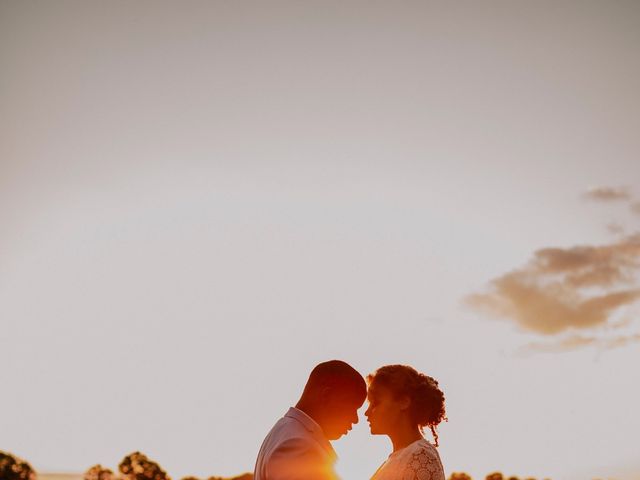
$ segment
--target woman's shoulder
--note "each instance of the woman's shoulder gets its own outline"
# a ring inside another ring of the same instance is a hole
[[[404,457],[405,469],[403,477],[413,480],[414,478],[419,479],[440,480],[444,480],[444,473],[438,452],[434,446],[429,442],[423,439],[415,442],[407,447]]]
[[[406,452],[412,454],[425,454],[431,456],[439,457],[438,451],[435,446],[425,439],[421,439],[414,442],[406,447]]]

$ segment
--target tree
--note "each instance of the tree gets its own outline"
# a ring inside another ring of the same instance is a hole
[[[472,480],[472,478],[469,474],[462,472],[454,472],[450,474],[449,480]]]
[[[151,460],[145,455],[136,451],[124,457],[119,466],[122,480],[171,480],[167,473],[155,462]]]
[[[99,464],[98,464],[89,468],[84,474],[84,480],[115,480],[115,476],[112,470],[106,468]]]
[[[36,480],[36,474],[30,464],[23,460],[7,452],[0,451],[0,480]]]

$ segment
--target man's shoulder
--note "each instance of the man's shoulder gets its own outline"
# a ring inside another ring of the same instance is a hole
[[[291,408],[285,416],[278,420],[267,435],[259,452],[255,470],[256,480],[333,480],[337,478],[333,469],[335,454],[327,440],[318,438],[317,429],[303,416]],[[323,443],[329,444],[327,448]]]
[[[337,480],[333,467],[334,461],[315,439],[307,434],[297,435],[295,431],[287,431],[280,435],[270,435],[265,442],[265,447],[259,455],[259,465],[256,469],[256,480]]]
[[[267,437],[267,442],[273,446],[283,444],[285,444],[290,447],[298,445],[300,446],[311,443],[315,441],[313,437],[310,433],[307,428],[294,418],[285,416],[278,420],[269,433]]]

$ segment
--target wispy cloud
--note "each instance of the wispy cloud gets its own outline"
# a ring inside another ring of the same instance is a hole
[[[605,202],[616,201],[628,201],[632,198],[628,188],[626,187],[607,187],[603,186],[589,189],[583,196],[588,199]]]
[[[607,227],[608,231],[616,235],[617,240],[610,243],[598,245],[579,245],[568,248],[550,247],[537,250],[526,264],[491,280],[486,291],[466,296],[466,303],[475,309],[513,322],[522,329],[545,337],[544,341],[533,343],[524,347],[524,353],[543,352],[559,352],[592,346],[602,349],[613,348],[640,341],[640,334],[634,331],[620,332],[621,325],[628,325],[630,321],[620,322],[622,310],[640,299],[640,233],[625,235],[625,226],[611,222]],[[633,211],[640,214],[640,202],[635,201],[628,187],[597,187],[585,192],[582,197],[603,202],[622,202],[628,204]],[[600,335],[613,329],[618,332],[617,336]],[[589,332],[587,336],[576,332]]]
[[[546,353],[559,353],[574,350],[577,348],[590,347],[595,347],[602,350],[611,349],[625,346],[631,344],[640,342],[640,334],[635,334],[631,335],[622,335],[610,338],[602,338],[573,335],[554,342],[532,342],[519,349],[518,353],[526,355],[527,354],[543,352]]]
[[[640,269],[640,235],[633,235],[615,243],[597,246],[578,246],[570,248],[546,248],[536,251],[530,262],[523,267],[507,273],[491,281],[488,292],[469,296],[466,301],[473,307],[513,321],[526,330],[546,335],[554,335],[573,329],[585,329],[607,325],[615,311],[640,299],[640,290],[635,283]]]
[[[632,194],[628,187],[618,187],[602,186],[598,187],[592,188],[583,193],[582,197],[588,200],[592,200],[609,203],[616,202],[624,202],[628,204],[629,208],[632,212],[640,215],[640,202]]]

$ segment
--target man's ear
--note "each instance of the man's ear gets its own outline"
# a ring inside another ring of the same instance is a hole
[[[330,400],[332,391],[330,387],[328,386],[323,386],[320,391],[320,395],[319,396],[322,404],[326,403]]]
[[[402,395],[398,401],[400,409],[403,410],[407,410],[411,405],[411,400],[409,396],[407,395]]]

